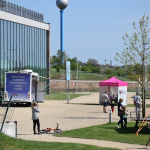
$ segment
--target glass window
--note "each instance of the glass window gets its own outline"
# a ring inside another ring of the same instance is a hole
[[[41,43],[41,33],[39,28],[38,31],[38,62],[39,74],[41,77],[41,62],[40,57],[41,45],[40,47]]]
[[[27,44],[28,40],[27,42],[28,37],[27,26],[24,26],[24,32],[25,30],[24,35],[25,33],[24,39],[25,37],[24,45],[24,49],[25,53],[24,57],[25,65],[25,69],[29,68],[28,67],[28,63],[27,58],[28,57]]]
[[[25,32],[24,25],[22,25],[22,69],[25,69],[24,61],[25,59],[25,53],[24,49],[25,43],[24,45],[25,39]]]
[[[31,26],[32,30],[31,28],[32,32],[31,30],[32,35],[31,39],[32,39],[31,49],[32,57],[33,61],[32,59],[33,67],[32,68],[35,73],[35,60],[34,62],[35,58],[35,53],[34,42],[35,44],[34,35],[34,28],[32,27]]]
[[[4,21],[4,36],[3,34],[4,42],[4,52],[3,56],[4,60],[4,71],[7,71],[7,49],[8,51],[7,45],[8,41],[7,43],[7,32],[8,34],[7,29],[7,21]],[[4,76],[5,76],[5,75],[4,74]]]
[[[30,70],[30,42],[31,44],[30,39],[30,32],[29,28],[31,27],[27,26],[27,57],[28,67]]]
[[[36,67],[35,72],[37,72],[37,30],[38,29],[34,28],[34,36],[35,44],[34,42],[35,47],[34,45],[35,55],[35,69]]]
[[[36,28],[8,21],[0,20],[0,66],[0,70],[1,82],[4,82],[4,77],[5,71],[14,71],[26,69],[31,69],[35,72],[39,73],[40,76],[47,77],[47,49],[47,43],[46,30]],[[45,79],[41,79],[39,80],[43,80]]]
[[[33,59],[32,46],[32,29],[31,28],[33,27],[30,27],[30,33],[29,31],[30,35],[30,67],[33,71]]]
[[[47,40],[46,34],[46,30],[44,30],[44,55],[45,53],[44,58],[44,69],[45,77],[47,77],[47,71],[46,64],[47,56],[46,58],[47,53],[46,48],[46,38]]]
[[[17,53],[17,39],[16,30],[17,32],[16,27],[16,23],[14,23],[14,27],[13,28],[14,32],[13,36],[14,34],[13,39],[13,45],[14,43],[13,52],[13,65],[14,63],[13,67],[14,72],[15,71],[17,67],[17,55],[16,57]]]
[[[16,63],[17,61],[17,71],[21,70],[20,69],[20,26],[21,25],[17,24],[17,30],[16,28],[17,32],[17,40],[16,45],[17,43],[17,49],[16,47],[17,51],[16,52],[17,54],[16,59],[17,59]]]
[[[4,39],[3,34],[4,36],[3,22],[4,22],[2,19],[0,25],[1,23],[1,67],[0,65],[1,69],[1,81],[4,81],[4,66],[3,68],[4,64],[3,61],[4,63],[3,55],[4,51],[4,47],[3,43]]]
[[[11,70],[11,57],[10,53],[11,49],[11,25],[10,21],[8,21],[7,28],[8,35],[7,33],[8,39],[8,48],[7,46],[8,50],[8,60],[7,58],[8,64],[7,62],[8,66],[8,71]]]
[[[13,60],[14,56],[13,54],[15,53],[13,53],[14,47],[14,27],[13,29],[14,24],[15,23],[11,22],[11,44],[10,53],[11,57],[10,70],[13,71],[13,66],[14,66],[13,61],[14,59]]]
[[[20,47],[19,60],[19,67],[21,71],[23,68],[23,64],[22,66],[23,62],[23,58],[22,60],[23,56],[23,42],[22,44],[23,40],[23,37],[22,26],[24,26],[20,24],[19,32],[20,42],[19,43]]]
[[[39,41],[38,37],[39,33],[38,35],[38,29],[36,27],[36,42],[37,40],[36,45],[36,55],[37,53],[36,60],[36,66],[38,74],[39,72],[38,60],[39,61],[38,59],[39,57],[38,49],[39,49],[38,45]]]

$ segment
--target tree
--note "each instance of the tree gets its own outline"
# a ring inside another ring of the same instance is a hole
[[[95,59],[89,58],[87,62],[87,63],[91,63],[89,64],[94,67],[98,67],[99,65],[97,60]]]
[[[92,73],[100,73],[100,68],[94,67],[91,68]]]
[[[57,73],[59,73],[60,69],[60,67],[61,66],[57,65],[56,68]]]
[[[77,58],[75,56],[73,59],[72,57],[72,62],[76,62],[75,63],[77,62]]]
[[[81,61],[78,61],[78,64],[82,65],[82,66],[86,64]]]
[[[55,63],[59,63],[59,60],[56,55],[54,55],[52,56],[52,60],[51,64]]]
[[[106,74],[111,75],[111,70],[108,68],[106,72]]]
[[[116,60],[123,64],[127,69],[129,74],[131,74],[135,80],[136,81],[141,85],[142,89],[142,100],[143,98],[142,107],[142,116],[145,117],[145,89],[148,85],[148,79],[146,82],[146,76],[148,73],[147,69],[150,65],[150,60],[149,56],[150,56],[148,51],[150,46],[150,36],[149,38],[150,29],[148,29],[148,26],[149,16],[145,17],[145,13],[144,16],[140,19],[139,20],[139,29],[135,26],[135,22],[133,20],[133,27],[135,30],[135,31],[132,35],[130,38],[126,31],[125,36],[122,37],[122,38],[126,47],[121,54],[117,53],[116,54],[115,60]],[[140,82],[137,76],[137,74],[138,74],[140,78]]]
[[[69,60],[69,57],[67,53],[65,51],[63,52],[60,50],[58,50],[57,53],[57,57],[59,61],[59,64],[63,63],[62,62],[62,58],[65,63],[68,58]]]
[[[124,70],[123,69],[119,69],[117,72],[117,74],[119,77],[123,76],[124,72]]]

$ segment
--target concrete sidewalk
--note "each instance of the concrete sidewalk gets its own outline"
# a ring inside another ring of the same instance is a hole
[[[146,149],[146,146],[135,144],[131,144],[116,142],[102,140],[86,139],[77,138],[61,137],[56,137],[51,134],[44,134],[42,135],[22,135],[21,138],[27,140],[38,141],[55,142],[71,143],[75,143],[82,144],[98,146],[103,147],[112,148],[116,148],[124,150],[133,150],[142,149]],[[149,147],[148,145],[148,147],[147,150]]]

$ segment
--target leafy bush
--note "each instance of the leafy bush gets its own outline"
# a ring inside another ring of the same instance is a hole
[[[140,75],[133,75],[135,76],[130,75],[127,77],[133,81],[139,81],[139,77],[142,81],[142,79]],[[150,76],[147,77],[150,79]]]
[[[110,75],[111,74],[111,70],[109,69],[107,69],[106,74]]]
[[[72,61],[71,64],[71,70],[77,70],[77,64],[76,63]]]
[[[59,65],[56,66],[57,73],[59,73],[60,69],[61,69]]]
[[[53,66],[50,67],[52,68],[56,68],[57,65],[53,65]]]
[[[81,69],[81,71],[87,71],[89,69],[85,66],[82,66]]]
[[[94,67],[92,67],[91,71],[92,69],[92,73],[100,73],[100,68]]]

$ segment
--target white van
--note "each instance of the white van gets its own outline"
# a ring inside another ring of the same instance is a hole
[[[19,71],[13,71],[5,72],[5,83],[4,98],[4,102],[8,102],[10,98],[10,97],[13,93],[12,101],[15,103],[25,103],[40,102],[44,102],[45,88],[45,82],[43,81],[39,81],[39,74],[34,72],[31,71],[33,70],[21,70]]]

